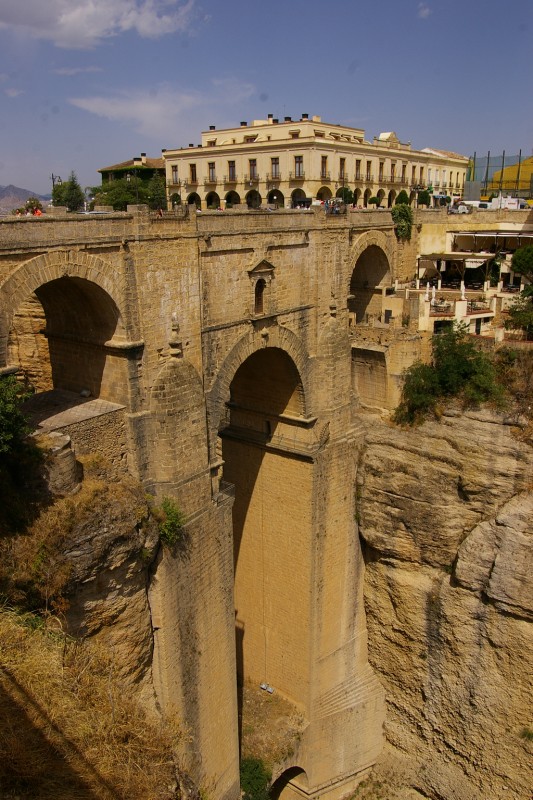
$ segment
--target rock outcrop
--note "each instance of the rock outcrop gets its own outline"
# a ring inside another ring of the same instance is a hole
[[[385,726],[389,756],[402,762],[410,776],[405,783],[425,796],[445,800],[528,800],[533,783],[531,729],[530,680],[533,673],[532,625],[533,605],[532,551],[533,547],[533,446],[514,437],[511,427],[489,413],[451,414],[408,431],[372,420],[359,472],[359,527],[367,560],[365,589],[370,661],[387,690],[388,712]]]

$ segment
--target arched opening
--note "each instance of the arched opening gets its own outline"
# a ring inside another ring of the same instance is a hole
[[[321,187],[317,193],[317,199],[324,202],[332,198],[332,193],[330,188],[328,187]]]
[[[361,204],[362,193],[362,189],[357,187],[354,191],[354,203],[357,207]]]
[[[372,194],[371,189],[367,188],[364,193],[364,199],[363,204],[365,208],[367,208],[369,203],[369,201],[372,196]]]
[[[246,203],[249,208],[255,209],[260,208],[262,202],[262,198],[257,190],[254,189],[249,191],[246,195]]]
[[[284,196],[282,192],[278,189],[274,189],[269,192],[267,197],[267,201],[269,205],[276,205],[279,209],[279,207],[284,208]]]
[[[171,207],[174,208],[180,205],[181,205],[181,195],[178,193],[173,193],[170,197],[170,199]]]
[[[198,194],[196,193],[192,193],[188,195],[187,199],[187,203],[190,205],[195,205],[197,209],[201,209],[201,200]]]
[[[397,194],[395,190],[390,190],[388,197],[387,203],[387,207],[390,208],[394,205],[395,197],[396,199]]]
[[[295,208],[305,203],[306,197],[305,192],[299,188],[294,190],[291,194],[291,204],[293,208]]]
[[[348,311],[353,322],[357,323],[366,322],[369,316],[380,317],[382,308],[382,289],[390,285],[391,277],[388,259],[383,250],[376,245],[369,245],[358,258],[351,276],[348,300]]]
[[[309,687],[308,646],[310,608],[306,600],[311,579],[308,552],[310,546],[313,481],[313,465],[295,454],[295,443],[305,430],[303,386],[294,362],[284,350],[268,346],[251,354],[237,370],[231,383],[225,425],[220,431],[224,480],[235,486],[233,513],[236,636],[238,685],[242,688],[246,680],[258,685],[263,682],[278,689],[288,700],[304,705]],[[283,558],[279,557],[283,540]]]
[[[416,204],[417,193],[415,191],[411,191],[409,197],[409,205],[413,208]]]
[[[292,800],[301,799],[303,793],[302,788],[307,795],[308,783],[307,776],[304,770],[296,766],[290,768],[281,774],[272,785],[269,793],[271,800]]]
[[[226,208],[230,208],[241,203],[241,199],[238,193],[234,191],[231,191],[226,194],[225,200],[226,204]]]
[[[212,191],[207,194],[206,199],[206,205],[207,209],[215,210],[220,207],[220,197],[216,192]]]
[[[257,316],[264,313],[264,294],[266,286],[266,281],[261,278],[256,282],[254,290],[254,312]]]
[[[378,203],[378,207],[381,207],[383,203],[383,200],[385,196],[385,190],[381,189],[380,189],[377,194],[376,196],[379,202]]]

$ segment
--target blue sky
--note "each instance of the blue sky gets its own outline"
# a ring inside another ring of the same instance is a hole
[[[158,157],[162,150],[200,142],[200,130],[236,126],[245,119],[319,114],[325,121],[365,128],[367,139],[390,129],[417,148],[432,146],[465,154],[499,152],[533,154],[533,118],[531,53],[533,48],[533,0],[217,0],[0,0],[0,185],[14,184],[41,193],[51,192],[51,173],[66,177],[74,169],[82,186],[99,184],[97,169],[141,154]]]

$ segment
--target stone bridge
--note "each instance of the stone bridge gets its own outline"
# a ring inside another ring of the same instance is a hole
[[[71,425],[68,431],[78,452],[101,448],[120,472],[128,470],[157,496],[174,496],[187,516],[187,553],[162,553],[150,591],[154,636],[153,674],[162,707],[177,709],[192,735],[187,767],[212,798],[239,798],[239,688],[244,680],[267,684],[298,708],[305,725],[294,753],[275,771],[277,795],[336,798],[348,793],[380,753],[384,705],[383,691],[368,666],[363,595],[363,565],[356,524],[356,469],[365,431],[357,414],[363,376],[374,405],[389,406],[392,391],[386,380],[395,372],[386,347],[375,340],[354,346],[350,323],[362,317],[397,278],[414,270],[414,249],[399,249],[388,212],[360,212],[327,217],[319,211],[233,212],[153,216],[143,207],[130,207],[127,213],[12,219],[0,221],[0,364],[3,373],[23,370],[42,394],[61,390],[80,403],[98,398],[105,412]],[[403,338],[399,348],[412,359],[416,341]]]

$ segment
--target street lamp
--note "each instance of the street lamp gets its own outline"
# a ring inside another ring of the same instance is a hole
[[[137,205],[139,200],[138,195],[138,187],[136,171],[134,170],[135,185],[136,201]],[[132,176],[131,173],[127,173],[126,178],[128,184],[131,183]]]

